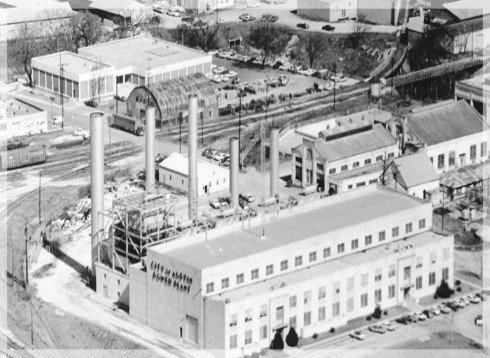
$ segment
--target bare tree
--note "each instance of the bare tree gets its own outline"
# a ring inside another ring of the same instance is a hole
[[[74,48],[76,53],[80,47],[84,47],[92,45],[98,42],[104,33],[103,27],[100,18],[86,11],[82,11],[73,15],[70,20],[65,31],[66,31],[69,36]]]
[[[304,39],[304,46],[303,48],[305,52],[309,62],[309,67],[313,67],[316,61],[319,57],[323,55],[327,48],[327,42],[326,38],[323,34],[316,32],[309,32]]]
[[[7,49],[7,57],[8,67],[16,72],[27,74],[28,81],[28,85],[32,87],[32,74],[31,59],[39,55],[40,51],[39,43],[36,39],[32,29],[28,25],[27,23],[23,23],[18,29],[16,37],[13,39],[8,41]]]
[[[153,22],[154,17],[144,9],[138,9],[128,9],[124,10],[122,14],[122,18],[117,22],[117,27],[115,31],[117,37],[122,38],[129,37],[133,37],[139,35],[145,29],[149,27]]]
[[[347,36],[346,41],[347,41],[346,46],[353,48],[357,48],[364,42],[366,38],[368,33],[372,26],[365,22],[365,17],[361,14],[353,24],[351,33]]]

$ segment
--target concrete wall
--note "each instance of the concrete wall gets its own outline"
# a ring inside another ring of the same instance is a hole
[[[198,196],[206,195],[205,186],[207,186],[207,194],[213,193],[226,190],[229,188],[229,175],[228,170],[224,170],[220,168],[216,170],[214,175],[205,175],[198,173]],[[188,189],[188,178],[187,176],[165,168],[159,167],[158,170],[159,183],[170,186],[180,191],[187,193]]]
[[[129,307],[130,298],[129,287],[129,277],[117,271],[112,270],[110,267],[96,262],[96,292],[105,298],[126,306]]]

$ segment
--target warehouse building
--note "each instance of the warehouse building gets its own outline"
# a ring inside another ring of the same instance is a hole
[[[156,108],[156,126],[160,127],[165,124],[170,123],[175,124],[182,120],[182,123],[187,123],[188,111],[188,99],[190,94],[196,94],[198,98],[199,112],[199,122],[213,120],[218,117],[218,100],[217,95],[210,81],[202,73],[196,73],[191,75],[168,80],[146,86],[139,86],[133,89],[126,100],[126,113],[128,116],[141,119],[145,117],[146,109],[148,105]]]
[[[114,67],[88,57],[65,51],[63,52],[33,58],[31,62],[33,83],[35,87],[42,89],[50,93],[57,95],[61,93],[66,97],[79,101],[94,100],[98,101],[114,96],[115,90]]]
[[[5,99],[0,101],[4,110],[0,115],[0,138],[7,139],[14,137],[37,134],[48,131],[47,112],[17,99]]]
[[[155,329],[186,340],[221,357],[237,357],[257,352],[268,347],[276,331],[294,327],[300,336],[306,337],[346,324],[348,320],[372,313],[377,305],[384,309],[416,301],[420,298],[433,294],[442,279],[453,282],[453,237],[432,232],[432,205],[421,200],[378,185],[373,185],[283,212],[275,219],[264,223],[261,218],[252,219],[245,229],[242,223],[196,235],[192,240],[177,240],[149,248],[145,262],[130,266],[130,312],[131,316]]]
[[[159,164],[158,175],[160,183],[174,188],[182,192],[188,192],[188,156],[180,153],[172,153]],[[198,159],[197,167],[198,196],[200,196],[226,190],[229,188],[229,169],[217,165],[213,163]]]
[[[399,148],[398,141],[379,123],[373,124],[368,122],[363,126],[357,126],[351,130],[340,132],[335,128],[328,129],[320,133],[320,137],[315,140],[303,139],[303,143],[292,151],[291,170],[291,176],[293,184],[304,188],[315,184],[330,194],[334,194],[371,184],[377,182],[383,170],[383,165],[386,161],[399,155]]]
[[[416,150],[425,150],[437,173],[441,174],[456,167],[463,167],[467,165],[485,162],[488,158],[488,151],[487,147],[490,133],[489,127],[483,120],[480,114],[464,100],[457,101],[447,101],[428,106],[424,106],[413,110],[407,117],[407,123],[409,130],[407,141],[403,146]]]

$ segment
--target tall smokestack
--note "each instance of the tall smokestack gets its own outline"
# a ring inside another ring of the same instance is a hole
[[[238,190],[238,177],[239,167],[238,138],[232,137],[230,140],[230,199],[231,207],[235,209],[238,208],[239,201],[238,198],[239,197]]]
[[[101,241],[104,229],[104,219],[102,215],[103,210],[104,176],[104,155],[103,122],[103,113],[99,112],[90,113],[91,139],[91,235],[92,265],[92,274],[95,274],[95,264],[98,260],[98,243]]]
[[[148,194],[152,193],[154,191],[155,183],[155,155],[154,151],[155,131],[155,107],[148,107],[146,111],[146,190]]]
[[[188,133],[188,194],[189,198],[188,207],[188,211],[189,219],[197,220],[197,203],[198,189],[197,166],[197,144],[198,100],[196,95],[192,95],[189,100]]]
[[[270,140],[270,149],[269,153],[270,159],[270,197],[273,197],[279,194],[278,190],[279,172],[279,129],[274,127],[271,131]]]

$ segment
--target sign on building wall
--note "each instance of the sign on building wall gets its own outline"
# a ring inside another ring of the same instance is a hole
[[[150,268],[152,272],[152,279],[174,289],[189,294],[193,279],[189,275],[177,270],[173,270],[159,263],[152,261],[150,264]]]

